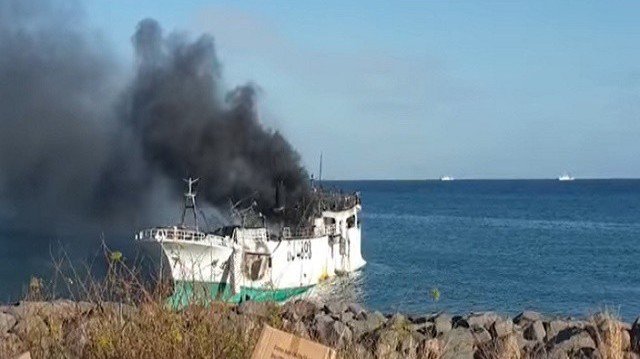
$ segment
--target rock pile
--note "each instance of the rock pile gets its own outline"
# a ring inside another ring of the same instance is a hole
[[[367,310],[358,304],[330,303],[323,306],[303,299],[283,304],[275,313],[282,328],[297,335],[321,342],[358,358],[589,358],[615,358],[640,359],[640,317],[632,324],[625,323],[605,314],[598,314],[583,320],[557,318],[526,310],[512,319],[492,312],[477,313],[461,316],[439,313],[420,316],[381,313]],[[90,321],[92,313],[107,310],[119,313],[119,317],[126,321],[129,316],[142,314],[144,310],[115,303],[94,304],[85,302],[56,301],[52,302],[21,302],[16,305],[0,306],[0,353],[13,353],[28,349],[28,344],[43,330],[51,337],[57,326],[69,328],[69,321],[81,314]],[[235,321],[250,320],[274,315],[273,305],[250,302],[246,302],[230,309]],[[75,331],[65,329],[64,340],[72,350],[65,352],[68,357],[82,357],[84,342],[82,327]]]
[[[617,320],[608,315],[598,314],[584,320],[566,319],[547,316],[531,311],[524,311],[512,319],[492,312],[474,313],[464,316],[455,316],[445,313],[439,313],[421,316],[406,316],[402,314],[385,315],[377,311],[368,311],[356,304],[349,305],[334,303],[318,306],[306,301],[295,301],[284,305],[282,309],[285,329],[300,335],[337,348],[349,347],[364,358],[565,358],[617,358],[640,359],[640,317],[632,325]]]

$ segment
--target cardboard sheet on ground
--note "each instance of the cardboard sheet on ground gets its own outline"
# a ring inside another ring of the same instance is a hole
[[[252,359],[333,359],[337,358],[335,350],[321,344],[278,330],[267,325],[265,325],[258,342],[253,352]]]

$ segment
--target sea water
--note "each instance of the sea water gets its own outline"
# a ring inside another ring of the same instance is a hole
[[[640,315],[640,180],[581,180],[562,182],[551,180],[457,181],[352,181],[324,182],[323,186],[340,188],[345,191],[360,191],[363,203],[362,220],[363,235],[362,252],[368,263],[360,273],[333,281],[319,289],[326,300],[342,299],[362,301],[367,307],[385,312],[400,311],[418,314],[444,310],[459,314],[491,310],[513,315],[527,308],[551,314],[582,316],[604,309],[613,310],[630,322]],[[99,247],[100,232],[79,239],[63,233],[34,234],[28,231],[8,230],[8,225],[0,226],[0,301],[18,300],[31,275],[47,277],[52,271],[52,252],[61,244],[79,262],[92,261],[96,252],[89,244]],[[106,239],[127,253],[132,253],[133,236],[106,235]],[[432,294],[435,288],[440,293],[437,301]],[[81,242],[87,249],[79,249]]]
[[[351,290],[369,307],[385,311],[399,311],[421,313],[443,310],[461,314],[470,312],[492,310],[511,315],[528,308],[551,314],[582,316],[604,309],[612,310],[630,321],[640,315],[640,180],[581,180],[562,182],[554,180],[468,181],[367,181],[333,182],[325,184],[349,191],[361,191],[363,206],[362,219],[363,231],[362,252],[368,264],[353,281]],[[435,288],[440,297],[433,296]]]

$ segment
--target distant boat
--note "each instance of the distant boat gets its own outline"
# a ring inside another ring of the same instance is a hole
[[[453,181],[454,179],[453,177],[447,176],[443,176],[439,179],[442,181]]]
[[[565,174],[562,175],[558,177],[558,180],[561,181],[573,181],[575,178],[570,175],[565,173]]]

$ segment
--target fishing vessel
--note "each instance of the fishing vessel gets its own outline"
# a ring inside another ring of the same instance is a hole
[[[442,181],[453,181],[454,179],[453,177],[449,176],[443,176],[439,179]]]
[[[239,211],[239,224],[221,227],[209,232],[201,230],[198,224],[198,211],[196,206],[194,186],[197,180],[188,179],[181,224],[174,226],[156,227],[140,231],[135,236],[135,240],[145,245],[158,260],[161,273],[168,272],[173,283],[173,293],[169,299],[170,306],[180,308],[195,300],[218,300],[227,302],[256,301],[284,301],[304,293],[319,283],[332,277],[356,271],[366,264],[361,254],[361,224],[359,216],[361,205],[359,194],[345,194],[313,188],[311,192],[317,210],[311,218],[299,225],[287,225],[269,222],[266,217],[250,208]],[[186,225],[185,218],[190,211],[193,216],[193,225]],[[276,188],[277,210],[282,210],[283,206]]]
[[[558,177],[558,180],[561,181],[574,181],[572,180],[576,179],[567,173],[564,174]]]

